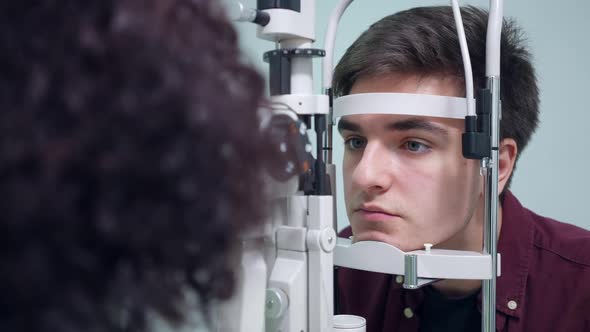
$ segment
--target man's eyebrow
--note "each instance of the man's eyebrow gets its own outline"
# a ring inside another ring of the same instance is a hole
[[[346,120],[344,119],[340,119],[340,120],[338,123],[338,130],[340,133],[345,130],[350,131],[356,132],[360,132],[362,130],[361,129],[360,125],[357,124]]]
[[[417,118],[410,118],[410,119],[399,121],[394,122],[386,125],[387,128],[391,130],[400,131],[421,130],[444,136],[449,136],[449,131],[429,121],[423,119]]]
[[[390,130],[399,131],[421,130],[431,132],[443,136],[449,136],[449,132],[445,129],[432,123],[432,122],[419,118],[411,118],[404,120],[398,121],[386,124],[386,128]],[[338,131],[341,132],[345,130],[349,131],[358,132],[362,131],[361,125],[348,121],[344,119],[340,119],[338,126]]]

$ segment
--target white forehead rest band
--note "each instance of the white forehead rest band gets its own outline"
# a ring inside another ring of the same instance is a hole
[[[333,116],[335,120],[343,116],[359,114],[393,114],[423,116],[464,119],[467,114],[467,98],[420,94],[390,93],[364,93],[362,94],[353,94],[337,98],[333,101]]]

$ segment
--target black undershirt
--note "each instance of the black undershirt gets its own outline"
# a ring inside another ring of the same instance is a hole
[[[448,298],[438,291],[431,287],[425,287],[425,297],[419,312],[420,314],[420,332],[474,332],[481,331],[481,314],[477,308],[477,292],[466,297],[457,299]]]

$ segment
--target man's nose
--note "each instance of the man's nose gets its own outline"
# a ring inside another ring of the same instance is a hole
[[[393,167],[391,157],[391,151],[377,142],[366,144],[366,146],[360,160],[353,172],[352,180],[358,187],[369,194],[374,194],[388,190],[392,184],[393,178]]]

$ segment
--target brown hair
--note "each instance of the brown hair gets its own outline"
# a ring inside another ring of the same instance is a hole
[[[361,77],[400,72],[427,75],[443,73],[456,76],[462,82],[464,77],[463,64],[452,9],[448,5],[435,7],[418,7],[388,16],[375,23],[358,38],[348,49],[336,67],[333,82],[335,96],[347,95],[356,81]],[[501,49],[501,93],[502,107],[501,138],[514,138],[520,152],[525,148],[538,125],[539,105],[539,94],[535,72],[521,30],[513,20],[505,20],[502,28]],[[475,86],[485,87],[485,48],[488,14],[485,10],[469,6],[461,9],[464,27],[472,64]]]

